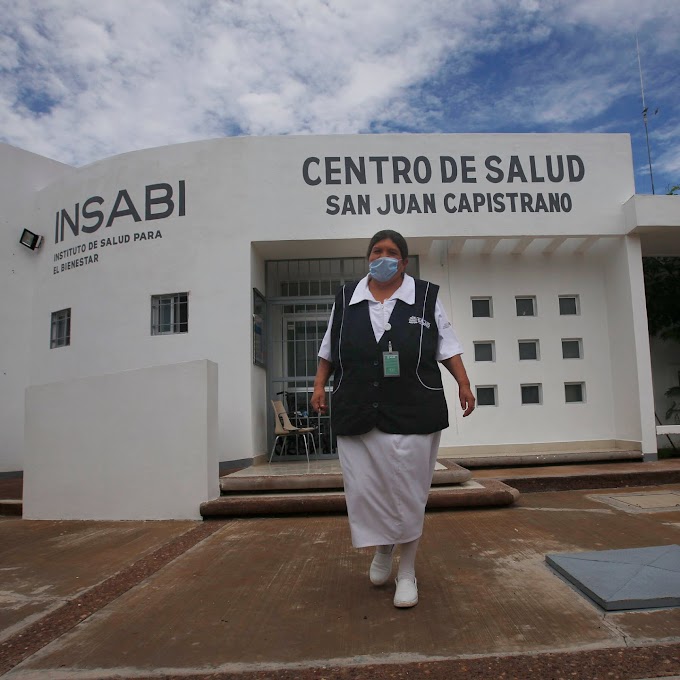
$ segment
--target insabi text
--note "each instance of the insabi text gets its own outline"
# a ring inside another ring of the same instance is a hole
[[[127,189],[120,189],[111,203],[99,195],[89,197],[82,202],[76,203],[73,208],[62,208],[55,213],[54,242],[61,243],[69,232],[75,237],[81,234],[91,234],[98,231],[101,227],[109,228],[122,221],[138,223],[169,218],[174,215],[182,218],[186,213],[185,180],[179,180],[176,193],[172,185],[168,183],[149,184],[144,187],[144,199],[136,204]]]
[[[73,209],[64,208],[56,212],[54,237],[56,244],[62,243],[68,235],[75,237],[94,234],[102,227],[106,229],[115,226],[137,226],[134,230],[126,229],[124,233],[107,232],[100,232],[97,238],[65,247],[53,254],[53,275],[77,269],[101,262],[101,250],[140,242],[159,241],[164,238],[162,231],[155,226],[156,221],[174,216],[184,217],[186,213],[185,180],[179,180],[176,188],[168,183],[151,184],[144,186],[144,199],[136,204],[127,189],[120,189],[111,203],[101,196],[92,196],[80,203],[76,203]],[[144,222],[144,228],[135,225]]]

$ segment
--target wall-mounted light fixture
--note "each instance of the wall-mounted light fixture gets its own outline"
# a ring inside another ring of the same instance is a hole
[[[27,229],[24,229],[20,239],[20,243],[30,249],[34,251],[40,248],[44,239],[43,237],[36,234]]]

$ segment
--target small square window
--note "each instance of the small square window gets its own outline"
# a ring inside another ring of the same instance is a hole
[[[481,362],[484,361],[495,361],[495,355],[494,348],[495,343],[492,341],[487,341],[483,342],[474,342],[475,361]]]
[[[71,310],[72,309],[68,308],[52,313],[51,318],[50,348],[56,348],[70,345],[70,332]]]
[[[521,385],[521,390],[522,404],[541,404],[541,384],[527,384],[525,385]]]
[[[471,298],[472,308],[472,313],[473,317],[492,317],[492,300],[489,296],[485,298]]]
[[[580,313],[579,304],[579,296],[559,296],[559,307],[560,315],[577,315]]]
[[[519,360],[539,360],[539,340],[518,340],[519,352]]]
[[[532,296],[528,297],[516,297],[516,312],[517,316],[536,316],[536,298]]]
[[[497,386],[493,385],[491,386],[476,386],[476,406],[497,406]]]
[[[581,403],[585,401],[585,387],[584,383],[565,383],[565,399],[566,403]]]
[[[188,333],[188,292],[171,294],[151,296],[151,335],[159,335],[183,333]]]
[[[579,337],[574,339],[562,339],[562,351],[563,359],[578,359],[582,358],[582,341]]]

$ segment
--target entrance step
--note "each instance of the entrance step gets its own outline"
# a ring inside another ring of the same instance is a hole
[[[451,455],[449,460],[466,468],[535,466],[574,464],[593,462],[606,462],[643,461],[643,453],[639,450],[603,449],[594,451],[584,451],[541,452],[508,454],[469,454]],[[445,463],[445,458],[439,460]]]
[[[329,461],[293,462],[254,466],[220,478],[220,487],[223,494],[302,490],[342,490],[344,486],[339,460]],[[433,486],[463,484],[471,479],[472,473],[453,461],[447,460],[439,460],[435,469],[432,482]]]
[[[554,465],[539,467],[489,468],[475,470],[475,478],[479,481],[488,478],[500,480],[523,493],[594,489],[640,487],[680,483],[680,458],[672,458],[653,462],[620,462],[614,461],[573,465]]]
[[[201,504],[200,511],[203,518],[298,514],[339,513],[346,512],[345,494],[340,490],[298,490],[275,493],[258,492],[229,494]],[[480,481],[470,481],[454,484],[440,484],[431,488],[426,509],[501,506],[511,505],[520,496],[518,491],[497,480],[488,479]]]

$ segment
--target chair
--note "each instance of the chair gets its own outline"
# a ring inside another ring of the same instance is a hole
[[[313,427],[295,427],[290,421],[283,402],[271,400],[275,413],[275,438],[269,461],[271,463],[277,444],[280,440],[284,441],[281,455],[284,455],[288,444],[288,438],[292,436],[297,438],[302,437],[304,442],[307,459],[309,463],[309,449],[308,436],[311,441],[314,452],[316,455],[316,447],[313,435],[317,428]]]

